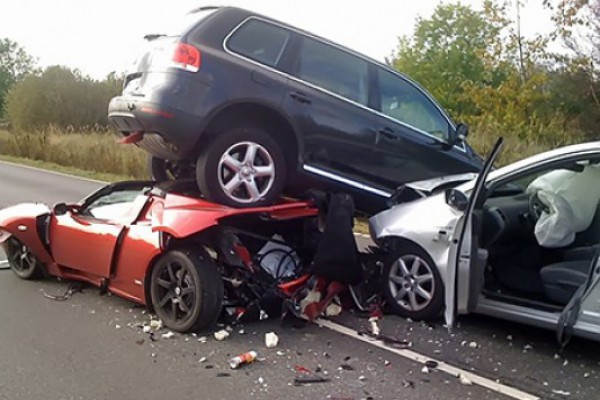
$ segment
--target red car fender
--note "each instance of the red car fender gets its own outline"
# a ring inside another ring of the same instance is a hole
[[[38,233],[37,222],[37,218],[51,213],[50,208],[44,204],[38,203],[24,203],[0,210],[0,230],[6,232],[0,235],[0,243],[4,243],[10,236],[14,236],[30,248],[30,249],[40,262],[47,263],[54,261],[42,242]]]

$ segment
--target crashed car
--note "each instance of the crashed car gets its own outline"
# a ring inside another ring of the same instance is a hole
[[[0,240],[13,272],[23,280],[52,276],[84,282],[148,307],[171,329],[179,332],[198,331],[209,327],[223,313],[238,320],[256,315],[281,313],[283,300],[293,315],[313,319],[323,313],[340,292],[364,279],[361,262],[352,231],[353,204],[351,197],[344,195],[327,196],[317,193],[305,201],[283,200],[269,207],[236,209],[210,202],[200,197],[194,180],[157,183],[144,181],[121,182],[107,185],[75,204],[58,203],[52,209],[40,203],[24,203],[0,210]],[[311,302],[303,298],[311,294]]]
[[[108,108],[108,118],[121,137],[122,142],[136,145],[148,153],[151,175],[154,180],[195,178],[203,195],[212,201],[238,208],[270,205],[284,193],[295,196],[311,187],[353,195],[357,208],[371,214],[386,208],[386,199],[400,183],[455,173],[479,171],[482,161],[466,141],[467,126],[453,122],[436,100],[414,81],[386,65],[325,39],[254,12],[233,7],[203,7],[188,14],[183,22],[170,29],[164,27],[146,36],[145,46],[132,69],[125,75],[122,94],[112,99]]]
[[[545,328],[557,330],[561,342],[572,334],[600,341],[600,265],[597,258],[600,238],[600,141],[563,147],[533,156],[492,171],[491,167],[503,144],[500,139],[479,175],[475,177],[460,176],[409,185],[401,189],[406,196],[418,198],[400,203],[370,218],[370,236],[388,252],[383,271],[383,294],[391,308],[405,317],[424,319],[437,317],[445,309],[446,322],[452,327],[458,314],[478,313]]]

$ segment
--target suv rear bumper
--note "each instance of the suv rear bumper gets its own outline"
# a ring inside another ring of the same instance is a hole
[[[182,160],[194,156],[191,152],[200,136],[198,130],[201,123],[201,118],[179,110],[163,106],[159,104],[131,96],[117,96],[110,101],[108,109],[108,118],[111,125],[124,137],[136,132],[144,132],[143,138],[135,144],[156,157],[172,160]]]

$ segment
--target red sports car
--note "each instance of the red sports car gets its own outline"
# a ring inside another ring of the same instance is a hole
[[[314,235],[306,233],[317,230],[318,210],[308,202],[285,201],[269,207],[236,209],[212,203],[199,197],[194,182],[174,181],[161,184],[134,181],[109,184],[75,204],[59,203],[52,208],[40,203],[21,204],[0,210],[0,239],[14,273],[24,279],[53,276],[86,282],[153,309],[169,328],[181,332],[204,329],[214,323],[224,306],[244,298],[246,304],[275,285],[287,290],[299,276],[298,271],[312,259],[316,245]]]

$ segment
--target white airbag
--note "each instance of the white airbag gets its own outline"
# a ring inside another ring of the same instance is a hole
[[[535,225],[535,236],[540,245],[546,247],[563,247],[572,243],[576,233],[583,231],[589,227],[594,217],[600,198],[600,168],[596,165],[587,165],[581,173],[568,170],[555,170],[541,176],[534,180],[526,189],[529,194],[537,193],[538,198],[550,209],[549,213],[543,212]]]

